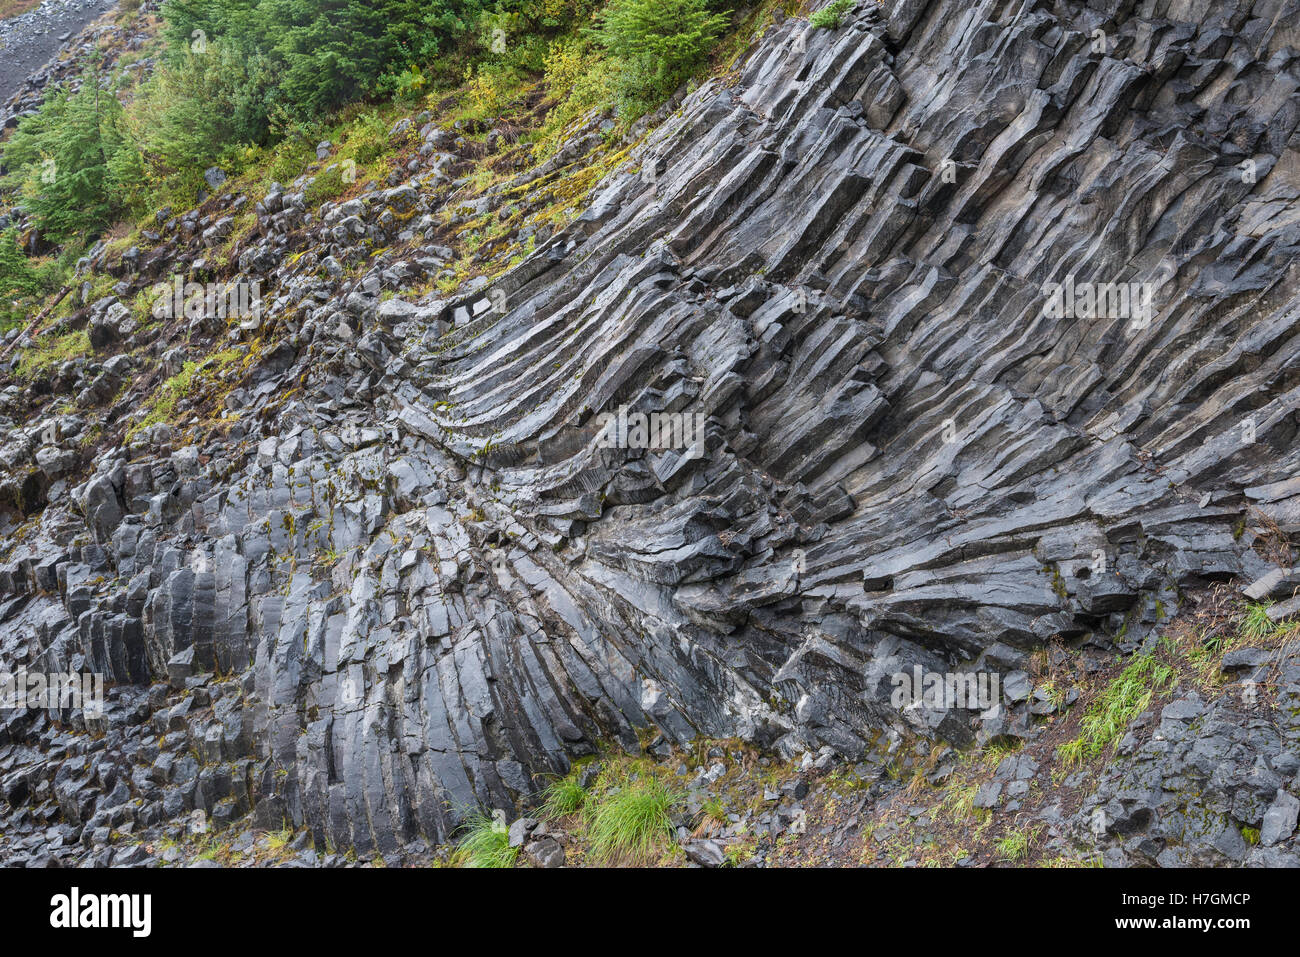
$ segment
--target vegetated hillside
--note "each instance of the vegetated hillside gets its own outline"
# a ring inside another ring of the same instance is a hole
[[[91,80],[48,96],[5,143],[7,183],[22,196],[0,254],[12,308],[0,412],[14,425],[1,453],[7,546],[0,558],[0,660],[9,668],[103,671],[112,680],[107,715],[6,713],[0,725],[0,855],[15,863],[600,863],[996,865],[1298,865],[1300,668],[1291,536],[1297,528],[1298,106],[1292,2],[1098,5],[894,0],[731,12],[681,0],[496,10],[390,4],[347,23],[366,43],[289,27],[290,7],[266,0],[235,24],[225,4],[125,11],[81,62]],[[994,707],[898,707],[895,675],[995,674]],[[174,280],[257,284],[258,314],[221,317],[204,308],[158,309]],[[607,414],[700,416],[699,443],[608,442]],[[443,45],[410,50],[415,32]]]

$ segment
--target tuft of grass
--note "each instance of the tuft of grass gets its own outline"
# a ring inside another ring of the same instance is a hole
[[[725,851],[725,866],[732,867],[738,867],[754,855],[758,846],[757,838],[747,837],[733,843],[728,846]]]
[[[1028,853],[1028,840],[1022,833],[1016,832],[995,841],[995,847],[1001,860],[1014,862],[1023,858]]]
[[[1058,747],[1058,754],[1064,763],[1071,765],[1096,757],[1115,745],[1129,723],[1149,705],[1155,693],[1172,685],[1175,675],[1171,667],[1158,661],[1151,654],[1136,657],[1088,707],[1081,721],[1081,736]]]
[[[1025,860],[1028,856],[1032,844],[1037,836],[1037,831],[1016,831],[996,840],[994,844],[1000,860],[1015,863]]]
[[[279,831],[269,833],[267,839],[268,849],[274,852],[278,852],[288,845],[293,836],[292,830],[286,827]]]
[[[1198,681],[1203,687],[1212,688],[1221,681],[1220,669],[1223,656],[1237,644],[1237,638],[1219,633],[1203,633],[1198,631],[1192,634],[1189,647],[1185,654],[1185,658],[1195,673]],[[1173,653],[1179,653],[1179,644],[1165,639],[1166,647]]]
[[[576,813],[583,805],[587,798],[587,792],[578,782],[574,774],[555,780],[543,790],[543,802],[539,812],[544,819],[555,820]]]
[[[1023,741],[1016,738],[1000,738],[990,741],[985,747],[983,753],[992,766],[996,767],[1003,759],[1019,752],[1023,746]]]
[[[651,859],[658,848],[672,837],[671,809],[681,800],[681,794],[653,775],[647,775],[601,795],[587,804],[587,825],[593,859],[601,863],[625,862],[644,863]]]
[[[727,822],[727,812],[725,803],[719,797],[711,797],[702,804],[701,810],[704,817],[710,821],[722,824]]]
[[[193,847],[197,850],[196,859],[216,862],[224,866],[230,864],[231,850],[230,845],[226,843],[219,843],[213,835],[207,834],[200,837],[194,842]]]
[[[1263,641],[1269,638],[1277,628],[1277,624],[1268,615],[1268,604],[1251,602],[1246,604],[1243,617],[1238,629],[1238,636],[1248,642],[1254,643]]]
[[[482,812],[475,812],[468,817],[462,827],[466,834],[453,858],[455,866],[474,868],[510,868],[515,864],[519,849],[510,847],[508,833],[492,816]]]
[[[841,24],[843,16],[854,7],[856,0],[834,0],[830,4],[812,14],[810,18],[810,23],[814,28],[837,29]]]
[[[952,824],[960,824],[974,815],[976,811],[973,802],[979,788],[976,783],[960,784],[955,782],[949,785],[936,813],[945,815]]]

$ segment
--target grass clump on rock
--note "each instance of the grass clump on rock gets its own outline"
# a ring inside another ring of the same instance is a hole
[[[1081,733],[1079,737],[1062,745],[1058,752],[1061,759],[1070,764],[1097,757],[1117,742],[1129,723],[1148,707],[1154,694],[1165,689],[1175,678],[1174,670],[1151,655],[1143,655],[1134,659],[1088,708],[1081,721]]]
[[[543,803],[540,810],[541,816],[548,820],[557,820],[573,814],[580,810],[587,798],[587,793],[573,774],[556,780],[546,787],[543,793]]]
[[[813,13],[810,18],[811,25],[816,28],[837,29],[841,24],[843,16],[851,10],[855,4],[857,0],[835,0],[827,6]]]
[[[463,826],[465,834],[452,860],[457,866],[473,868],[509,868],[514,866],[519,850],[509,844],[508,831],[493,817],[482,812],[475,812],[468,817]]]
[[[671,842],[673,830],[671,811],[682,799],[681,793],[664,782],[654,773],[643,771],[633,773],[622,779],[598,785],[597,793],[586,805],[587,831],[592,858],[599,863],[648,863]]]

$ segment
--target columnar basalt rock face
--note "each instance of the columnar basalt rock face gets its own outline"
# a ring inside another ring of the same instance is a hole
[[[118,684],[103,726],[110,748],[41,754],[44,718],[14,717],[0,727],[0,776],[8,801],[50,798],[73,823],[111,829],[134,812],[142,826],[202,808],[216,818],[302,823],[333,847],[390,855],[417,841],[443,842],[465,808],[526,803],[536,779],[603,745],[660,748],[699,736],[741,736],[790,756],[827,747],[854,760],[909,732],[966,745],[1016,730],[982,709],[900,711],[889,702],[896,672],[1014,671],[1050,639],[1131,649],[1196,586],[1269,572],[1253,531],[1261,514],[1287,532],[1299,527],[1300,111],[1296,1],[1075,3],[897,1],[852,12],[835,32],[790,19],[772,28],[729,79],[698,88],[603,183],[584,214],[497,282],[451,300],[415,303],[280,287],[269,320],[306,300],[331,307],[348,332],[298,336],[269,356],[243,396],[244,436],[202,448],[106,457],[74,493],[81,515],[52,515],[0,572],[0,652],[6,661],[102,671]],[[702,444],[684,448],[607,447],[602,414],[703,415]],[[1085,286],[1137,283],[1127,308],[1085,308]],[[150,766],[158,733],[183,734],[196,754]],[[379,210],[411,206],[412,197],[387,194],[350,214],[363,234]],[[269,237],[296,207],[277,193],[263,211]],[[1052,315],[1050,284],[1078,291],[1071,315]],[[172,700],[153,680],[200,691]],[[346,244],[348,216],[324,222]]]

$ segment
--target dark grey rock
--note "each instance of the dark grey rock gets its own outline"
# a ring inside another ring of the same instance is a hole
[[[704,839],[706,840],[693,840],[683,843],[682,847],[690,861],[704,867],[720,867],[726,862],[726,856],[724,848],[716,841]]]
[[[1300,799],[1283,791],[1279,791],[1274,801],[1264,816],[1260,832],[1260,843],[1267,847],[1273,846],[1288,838],[1294,833],[1300,813]]]

